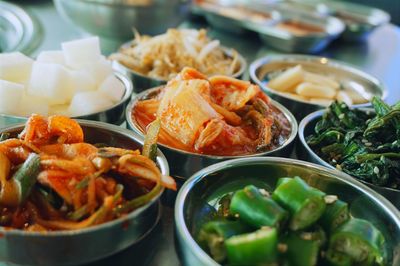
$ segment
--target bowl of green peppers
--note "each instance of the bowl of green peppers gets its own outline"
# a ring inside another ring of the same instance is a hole
[[[183,185],[176,199],[175,212],[175,228],[177,253],[184,265],[293,265],[297,266],[330,265],[400,265],[400,212],[385,198],[348,175],[331,169],[310,163],[293,159],[271,157],[240,158],[223,162],[208,167],[196,173]]]
[[[390,106],[375,96],[371,103],[373,107],[369,109],[361,108],[351,108],[343,103],[333,103],[328,109],[315,112],[310,114],[301,121],[299,128],[299,140],[297,148],[297,154],[300,159],[323,165],[349,174],[384,196],[398,208],[400,208],[400,103]]]

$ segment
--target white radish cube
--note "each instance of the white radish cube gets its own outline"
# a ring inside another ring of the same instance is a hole
[[[25,94],[22,97],[20,104],[21,108],[19,110],[19,115],[27,117],[34,113],[46,116],[49,114],[49,108],[48,101],[44,98]]]
[[[67,104],[63,104],[65,105],[54,105],[50,107],[49,114],[54,115],[60,115],[67,116],[71,116],[70,112],[69,111],[69,105]]]
[[[109,97],[113,102],[119,102],[122,98],[125,92],[125,88],[123,83],[117,78],[113,75],[109,75],[103,82],[100,86],[99,91],[103,93]]]
[[[11,53],[6,53],[0,54],[0,79],[18,83],[26,83],[29,79],[31,72],[32,65],[34,60],[30,58],[19,52],[15,52]]]
[[[76,94],[73,98],[69,107],[69,111],[72,116],[79,116],[98,112],[103,111],[112,106],[113,102],[106,96],[102,93],[98,91],[90,91],[88,92],[80,92]]]
[[[24,91],[24,85],[4,80],[0,80],[0,113],[12,114],[16,114],[20,105],[21,99],[23,95]]]
[[[97,37],[91,37],[62,43],[61,44],[67,66],[72,67],[70,68],[78,69],[82,68],[85,64],[95,62],[99,60],[101,56],[99,38]]]
[[[66,103],[71,100],[73,95],[74,91],[73,85],[71,81],[70,72],[66,68],[62,66],[57,64],[36,62],[33,64],[31,77],[29,85],[28,94],[40,97],[44,97],[48,100],[50,104],[62,104]]]
[[[90,91],[96,90],[97,88],[96,84],[95,79],[88,71],[80,70],[76,70],[78,71],[72,71],[71,74],[71,78],[72,82],[75,92]]]
[[[54,51],[43,51],[38,55],[37,60],[38,62],[49,63],[53,63],[63,65],[65,65],[64,53],[61,51],[56,50]]]
[[[93,77],[95,81],[97,86],[100,86],[101,84],[108,76],[113,74],[112,63],[108,60],[103,57],[102,56],[99,60],[93,63],[89,64],[86,65],[85,70],[86,71]]]

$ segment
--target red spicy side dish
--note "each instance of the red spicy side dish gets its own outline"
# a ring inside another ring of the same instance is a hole
[[[259,153],[273,149],[281,145],[286,141],[291,130],[290,124],[284,114],[273,105],[268,97],[262,92],[258,86],[248,82],[225,76],[215,76],[208,78],[193,68],[185,68],[182,72],[157,91],[148,94],[145,98],[138,101],[133,108],[132,118],[145,134],[149,124],[158,118],[161,126],[158,137],[158,142],[167,146],[186,151],[209,155],[232,156]]]

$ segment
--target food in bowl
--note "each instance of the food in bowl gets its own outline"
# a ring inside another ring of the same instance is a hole
[[[137,150],[130,150],[100,145],[95,145],[84,142],[84,132],[77,122],[67,117],[57,115],[46,118],[39,115],[32,115],[28,120],[24,129],[17,137],[8,138],[4,133],[1,137],[0,148],[0,174],[1,182],[0,205],[0,225],[12,229],[31,231],[73,230],[85,228],[116,219],[144,205],[149,202],[160,193],[163,187],[176,189],[174,180],[170,177],[162,175],[154,161]]]
[[[219,40],[212,40],[208,38],[206,30],[180,29],[169,29],[166,33],[152,37],[148,36],[142,36],[136,33],[134,39],[129,47],[122,47],[118,53],[112,54],[109,58],[117,61],[133,71],[148,77],[160,80],[168,80],[175,77],[184,67],[192,67],[197,69],[208,76],[219,74],[228,75],[233,75],[240,69],[241,65],[236,51],[232,50],[232,56],[228,56],[223,48],[222,50]]]
[[[335,102],[329,107],[321,119],[316,124],[314,133],[306,137],[307,143],[314,152],[325,161],[340,170],[361,180],[380,186],[396,189],[400,189],[400,102],[392,106],[388,105],[379,98],[374,97],[372,102],[375,112],[361,109],[350,109],[346,104]]]
[[[232,265],[386,265],[387,256],[384,250],[386,244],[383,234],[370,222],[366,220],[352,217],[349,211],[348,204],[340,199],[335,195],[327,195],[322,191],[309,185],[301,177],[296,176],[279,178],[275,190],[270,192],[252,185],[248,185],[241,189],[221,196],[214,204],[215,210],[209,220],[202,224],[197,235],[197,241],[218,263]]]
[[[302,22],[295,20],[288,20],[286,21],[280,22],[275,25],[276,28],[290,33],[297,36],[304,36],[314,34],[325,34],[325,29],[314,25]]]
[[[328,106],[335,100],[344,102],[348,105],[366,103],[371,95],[364,93],[368,95],[361,94],[348,85],[346,88],[342,88],[340,81],[328,75],[322,75],[305,70],[301,65],[297,65],[281,72],[275,73],[268,83],[266,85],[273,90],[285,96],[293,99],[321,105]]]
[[[158,142],[169,147],[189,152],[208,155],[232,156],[259,153],[273,149],[282,145],[288,138],[292,129],[290,123],[284,114],[273,105],[268,96],[263,93],[258,86],[248,82],[225,76],[215,76],[208,78],[197,70],[190,68],[186,68],[156,93],[145,99],[139,99],[133,107],[132,114],[132,120],[138,124],[142,132],[147,132],[154,126],[159,128]]]
[[[121,101],[125,93],[125,86],[113,73],[111,61],[106,60],[101,54],[99,40],[96,36],[84,39],[61,43],[62,51],[42,51],[35,60],[28,57],[18,52],[0,54],[0,113],[28,117],[33,113],[38,113],[43,115],[58,114],[69,116],[81,116],[106,110]]]

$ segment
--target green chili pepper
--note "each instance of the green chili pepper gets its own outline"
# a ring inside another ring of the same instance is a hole
[[[286,245],[285,259],[288,260],[290,265],[295,266],[312,266],[317,264],[318,260],[320,246],[320,242],[317,240],[313,240],[303,236],[300,234],[295,232],[291,232],[283,238],[283,244]]]
[[[299,230],[307,227],[311,225],[320,218],[324,211],[326,206],[324,199],[324,193],[316,189],[311,187],[299,177],[296,177],[291,180],[286,181],[279,185],[272,194],[272,198],[278,203],[290,212],[291,215],[289,225],[290,229],[295,230]]]
[[[316,241],[319,245],[321,247],[325,245],[327,241],[327,236],[324,230],[318,225],[317,225],[312,228],[306,231],[298,232],[299,235],[302,239],[307,240],[311,240]]]
[[[352,260],[348,255],[329,249],[325,254],[325,261],[328,266],[351,266],[353,265],[353,261]]]
[[[75,211],[68,214],[67,217],[70,220],[77,221],[81,220],[84,216],[88,214],[88,207],[87,205],[83,205],[82,207],[76,210]]]
[[[239,215],[240,219],[250,225],[258,228],[264,226],[269,226],[280,227],[282,223],[287,219],[288,213],[273,200],[265,196],[260,192],[258,188],[252,185],[248,185],[243,189],[235,192],[231,200],[230,209],[231,214],[235,215]]]
[[[216,221],[210,221],[203,225],[198,235],[198,241],[203,248],[209,251],[214,260],[218,262],[222,262],[226,259],[226,255],[225,240],[232,236],[242,234],[250,231],[252,229],[249,226],[239,221],[218,220]]]
[[[322,227],[328,232],[332,232],[339,226],[348,220],[350,217],[348,209],[348,205],[347,203],[340,200],[337,200],[331,204],[327,204],[326,208],[319,221]]]
[[[256,265],[272,263],[277,261],[278,254],[277,250],[278,240],[278,234],[276,228],[267,227],[263,227],[263,228],[251,233],[234,236],[231,237],[225,241],[227,256],[229,264],[236,265]]]
[[[0,142],[6,140],[10,137],[10,133],[4,132],[6,133],[1,133],[0,138]]]
[[[161,123],[160,119],[156,119],[148,125],[145,139],[143,147],[142,154],[147,157],[154,161],[156,160],[157,154],[157,141],[159,132],[161,127]]]
[[[232,195],[230,194],[226,194],[219,200],[219,204],[220,204],[217,211],[217,215],[225,218],[230,216],[230,214],[229,210],[232,197]]]
[[[30,153],[27,159],[22,165],[14,174],[12,178],[16,182],[19,187],[20,191],[19,196],[19,204],[23,203],[29,196],[31,191],[37,180],[38,175],[40,170],[40,159],[39,155],[34,153]]]
[[[330,240],[330,249],[343,253],[351,257],[356,263],[363,263],[363,265],[371,265],[375,264],[380,265],[385,265],[386,255],[384,251],[384,238],[381,232],[376,227],[366,220],[352,218],[335,230],[332,234]]]
[[[282,184],[286,183],[294,178],[287,177],[283,177],[278,179],[276,187],[280,186]]]

